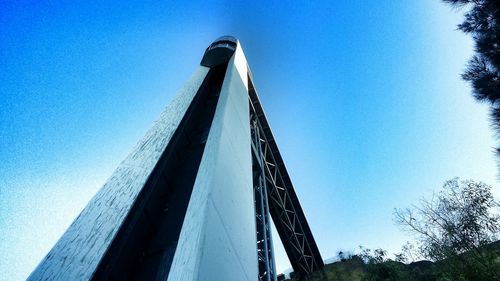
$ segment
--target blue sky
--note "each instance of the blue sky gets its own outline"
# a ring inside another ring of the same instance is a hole
[[[397,251],[409,238],[392,223],[393,208],[408,206],[436,190],[447,180],[456,176],[483,181],[491,185],[498,197],[497,168],[492,150],[496,143],[489,125],[486,105],[477,104],[470,95],[470,89],[459,77],[472,50],[471,40],[455,29],[462,15],[436,0],[400,1],[395,0],[375,1],[346,0],[293,4],[282,1],[239,3],[235,1],[132,2],[50,1],[0,1],[0,263],[0,280],[24,280],[148,128],[195,69],[209,43],[221,35],[232,34],[241,40],[268,118],[323,257],[333,257],[339,249],[354,250],[360,245]],[[279,271],[290,267],[276,239]]]

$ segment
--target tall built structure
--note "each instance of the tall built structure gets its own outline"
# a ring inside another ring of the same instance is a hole
[[[207,280],[277,280],[271,233],[271,217],[274,223],[295,273],[303,275],[322,268],[323,262],[293,187],[258,97],[246,59],[237,39],[227,36],[218,39],[207,48],[199,67],[152,127],[89,203],[27,280],[155,280],[182,281]]]

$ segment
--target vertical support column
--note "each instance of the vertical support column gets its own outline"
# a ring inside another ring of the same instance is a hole
[[[249,90],[250,108],[252,115],[256,120],[254,129],[260,135],[259,146],[261,157],[263,161],[262,168],[264,171],[267,194],[269,199],[268,204],[269,211],[288,256],[291,264],[295,272],[298,276],[304,276],[314,271],[321,269],[324,265],[320,253],[310,229],[301,206],[294,189],[266,117],[249,73]]]
[[[241,48],[237,46],[233,57],[229,60],[213,120],[211,124],[203,155],[201,160],[188,207],[168,277],[168,281],[231,280],[258,281],[258,261],[256,247],[255,211],[252,169],[251,135],[247,83],[246,63]]]
[[[260,130],[258,128],[258,121],[251,111],[251,131],[253,162],[253,174],[254,190],[257,239],[258,264],[259,268],[259,281],[276,281],[277,277],[275,267],[275,263],[271,232],[270,223],[269,207],[268,203],[266,182],[265,178],[264,161],[261,144]]]

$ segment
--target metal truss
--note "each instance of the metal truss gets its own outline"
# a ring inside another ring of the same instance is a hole
[[[266,262],[274,266],[274,257],[271,249],[265,247],[269,247],[270,243],[261,243],[259,238],[266,234],[269,230],[269,221],[266,216],[270,213],[295,273],[299,276],[303,276],[314,271],[322,268],[324,264],[307,222],[280,154],[251,79],[249,76],[249,93],[252,128],[252,148],[254,156],[254,162],[258,163],[259,169],[265,171],[254,179],[254,190],[263,200],[264,206],[258,210],[269,210],[268,214],[257,215],[257,223],[262,220],[264,224],[264,230],[260,237],[258,227],[259,269],[261,258]],[[260,194],[266,189],[267,197]],[[270,234],[263,240],[270,239]],[[273,279],[260,279],[264,281]]]
[[[255,201],[256,221],[257,246],[259,273],[259,281],[276,281],[277,279],[272,241],[270,222],[268,198],[267,196],[266,175],[264,160],[261,156],[262,156],[260,141],[261,140],[258,122],[255,117],[251,115],[251,130],[252,148],[253,170],[254,196]]]

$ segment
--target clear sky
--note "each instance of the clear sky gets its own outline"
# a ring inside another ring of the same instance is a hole
[[[176,92],[196,68],[206,47],[217,37],[228,33],[240,39],[254,76],[254,80],[282,154],[320,250],[325,259],[334,256],[338,250],[355,250],[359,245],[396,251],[409,238],[393,224],[393,208],[408,206],[455,176],[483,181],[493,186],[498,197],[497,168],[492,148],[496,145],[489,124],[486,105],[477,104],[470,95],[470,89],[459,77],[472,50],[471,40],[455,29],[462,16],[438,0],[332,1],[309,1],[292,4],[281,1],[238,3],[234,1],[138,1],[0,1],[0,280],[24,280],[116,167],[151,125]],[[279,271],[289,268],[286,256],[276,240]]]

